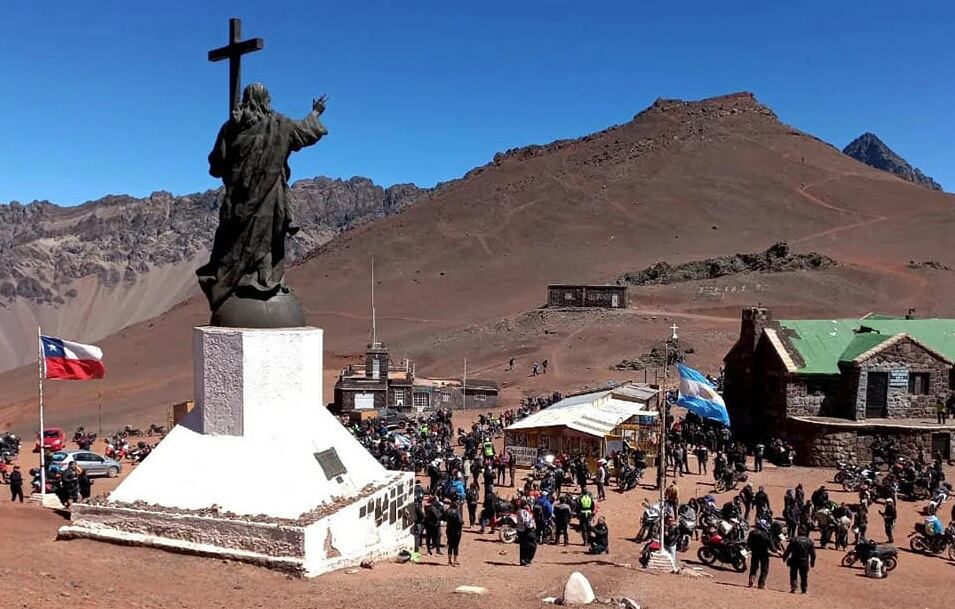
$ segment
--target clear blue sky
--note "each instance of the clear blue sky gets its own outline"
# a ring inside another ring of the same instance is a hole
[[[181,195],[218,185],[207,175],[206,156],[227,108],[226,64],[206,62],[206,50],[226,42],[228,16],[243,17],[244,36],[265,37],[266,49],[243,59],[244,82],[262,81],[270,88],[276,109],[296,117],[307,113],[312,96],[327,92],[331,99],[325,118],[331,133],[325,141],[293,158],[293,177],[365,175],[384,185],[412,181],[425,186],[456,177],[507,148],[585,134],[627,120],[658,97],[698,98],[750,89],[785,121],[841,147],[863,131],[873,131],[907,159],[951,190],[955,188],[953,108],[955,103],[955,7],[950,0],[912,3],[810,1],[786,2],[642,1],[611,2],[557,1],[258,2],[241,0],[85,1],[46,0],[42,2],[4,2],[0,8],[4,44],[0,56],[0,126],[0,201],[46,199],[68,206],[115,192],[143,196],[161,188]]]

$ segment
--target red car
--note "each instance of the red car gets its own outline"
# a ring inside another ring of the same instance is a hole
[[[62,428],[45,428],[43,434],[43,448],[52,451],[61,451],[65,449],[67,440],[66,434]],[[39,452],[40,448],[40,440],[38,432],[35,447],[33,452]]]

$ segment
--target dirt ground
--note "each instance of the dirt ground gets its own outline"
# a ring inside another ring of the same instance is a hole
[[[532,567],[517,567],[517,545],[505,545],[492,536],[465,529],[460,568],[447,567],[443,556],[424,556],[420,564],[377,563],[372,570],[342,571],[306,581],[245,564],[82,540],[56,541],[56,529],[65,522],[63,513],[8,502],[5,490],[0,499],[0,596],[3,607],[42,608],[62,605],[79,609],[113,606],[164,608],[250,607],[276,609],[332,607],[494,607],[537,606],[544,597],[559,596],[568,574],[578,569],[593,583],[598,598],[630,597],[645,607],[670,607],[690,604],[711,607],[789,607],[788,571],[777,557],[772,560],[768,590],[748,590],[746,575],[705,567],[703,578],[644,571],[636,563],[642,544],[633,543],[644,499],[657,497],[649,486],[622,494],[611,490],[597,512],[607,517],[611,535],[610,555],[587,556],[579,537],[572,537],[570,546],[540,546]],[[839,567],[842,551],[819,550],[817,566],[811,573],[809,594],[799,599],[800,608],[899,607],[949,608],[955,584],[955,564],[943,558],[918,556],[907,551],[907,537],[918,517],[919,504],[902,502],[895,539],[902,549],[899,567],[885,581],[865,578],[861,570]],[[764,484],[778,513],[785,490],[801,481],[809,492],[832,478],[832,470],[767,466],[765,472],[750,475],[755,484]],[[710,476],[688,475],[677,480],[683,499],[712,492]],[[459,585],[485,586],[489,592],[485,597],[456,596],[452,591]],[[870,512],[870,535],[882,541],[882,520],[875,510]],[[118,481],[100,479],[93,488],[96,494],[110,490]],[[682,558],[688,566],[696,566],[696,541]],[[849,493],[831,492],[833,500],[853,500]],[[24,455],[25,467],[34,455]]]

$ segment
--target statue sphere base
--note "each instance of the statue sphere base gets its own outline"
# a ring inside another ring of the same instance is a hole
[[[302,327],[306,326],[304,315],[300,303],[293,293],[289,290],[280,292],[266,300],[255,298],[244,297],[234,294],[225,301],[212,315],[210,325],[220,327],[243,328],[283,328]]]

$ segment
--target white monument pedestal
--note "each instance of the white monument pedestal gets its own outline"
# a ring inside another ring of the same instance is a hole
[[[194,360],[195,408],[107,498],[73,505],[71,523],[59,529],[62,537],[82,537],[231,558],[298,572],[309,577],[363,562],[397,555],[400,550],[412,548],[413,473],[386,471],[323,406],[323,330],[312,328],[266,329],[199,328],[194,331]]]

